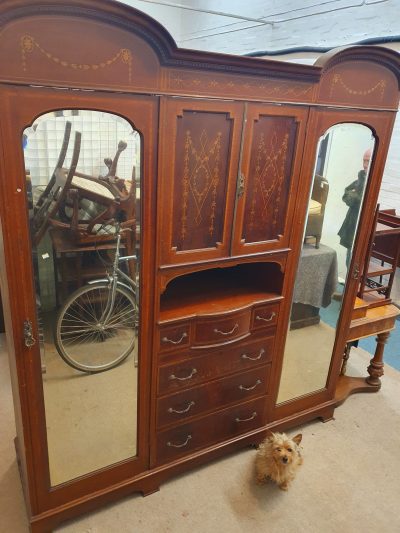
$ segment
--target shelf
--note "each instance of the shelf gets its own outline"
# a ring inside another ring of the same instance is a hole
[[[282,274],[276,264],[262,264],[239,267],[212,269],[191,274],[177,278],[170,283],[161,298],[160,305],[160,321],[164,321],[203,315],[221,314],[248,307],[254,304],[269,301],[279,301],[283,299],[279,292],[282,282]]]
[[[381,266],[380,264],[371,261],[369,264],[368,268],[367,277],[375,277],[393,273],[394,271],[394,267],[392,266]]]
[[[384,224],[382,222],[378,222],[376,227],[375,234],[375,235],[379,236],[388,235],[399,234],[400,232],[400,227],[398,226],[395,227]]]
[[[391,299],[385,296],[374,291],[375,292],[369,292],[364,294],[363,296],[363,300],[367,303],[368,303],[369,308],[372,308],[378,306],[385,305],[386,303],[390,303]]]
[[[367,286],[367,285],[365,286],[369,288],[364,288],[364,294],[366,294],[374,292],[380,293],[380,291],[388,289],[388,286],[386,285],[381,285],[378,287],[374,287],[372,288]]]

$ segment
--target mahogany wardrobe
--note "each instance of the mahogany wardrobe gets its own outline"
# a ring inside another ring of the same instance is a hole
[[[0,7],[0,142],[1,286],[17,428],[16,449],[32,532],[49,532],[61,522],[136,491],[149,495],[170,477],[245,446],[259,443],[270,430],[286,430],[316,418],[330,419],[336,406],[335,392],[367,245],[399,98],[400,61],[397,53],[382,47],[358,46],[339,49],[323,55],[313,66],[180,49],[160,23],[126,5],[104,0],[3,0]]]

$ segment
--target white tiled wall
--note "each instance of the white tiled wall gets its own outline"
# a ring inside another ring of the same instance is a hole
[[[64,166],[68,167],[71,160],[74,143],[74,132],[78,131],[82,133],[81,149],[77,171],[96,177],[107,174],[108,169],[103,161],[105,157],[114,158],[119,141],[124,140],[128,145],[120,156],[117,168],[118,177],[130,180],[132,176],[132,168],[136,167],[136,177],[138,178],[140,151],[140,137],[127,121],[118,116],[96,111],[80,110],[78,115],[72,115],[72,111],[63,111],[63,116],[57,116],[53,113],[49,113],[38,118],[33,125],[25,130],[28,140],[25,150],[25,166],[29,170],[33,186],[45,186],[52,174],[57,162],[63,139],[66,121],[71,121],[72,129],[67,155]]]

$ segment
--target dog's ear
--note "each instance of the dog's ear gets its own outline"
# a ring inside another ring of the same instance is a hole
[[[298,445],[299,445],[302,439],[302,434],[299,434],[292,438],[292,440]]]

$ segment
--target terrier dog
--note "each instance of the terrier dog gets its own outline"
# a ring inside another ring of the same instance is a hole
[[[302,434],[298,434],[290,440],[284,433],[273,433],[260,444],[256,458],[256,464],[257,484],[263,484],[269,478],[275,482],[281,490],[288,490],[290,484],[294,478],[298,467],[303,463],[303,459],[301,455],[300,443],[302,439]]]

